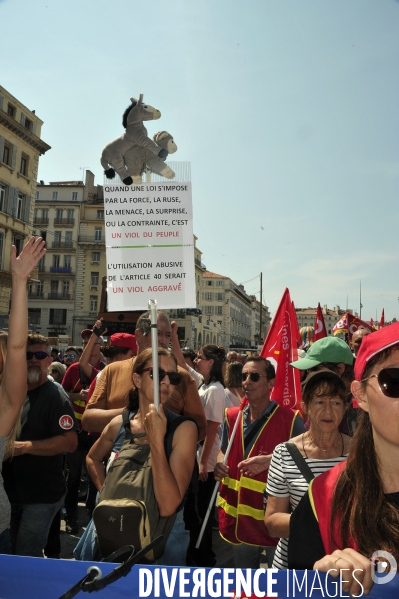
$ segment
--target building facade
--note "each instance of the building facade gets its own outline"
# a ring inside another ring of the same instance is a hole
[[[236,284],[233,280],[226,276],[217,274],[206,270],[203,274],[202,289],[201,295],[203,316],[214,326],[220,325],[220,345],[224,346],[226,350],[238,348],[256,349],[259,344],[259,333],[260,323],[259,318],[260,310],[259,303],[254,296],[250,296],[246,293],[243,285]],[[270,314],[267,306],[262,306],[262,333],[264,338],[270,325]]]
[[[78,239],[76,289],[75,298],[73,335],[74,339],[80,339],[80,331],[86,328],[92,328],[97,318],[100,305],[102,286],[102,280],[106,273],[105,231],[103,186],[94,184],[94,174],[86,170],[85,193],[85,198],[82,204],[80,224]]]
[[[4,88],[0,86],[0,315],[4,320],[8,316],[11,284],[10,263],[11,246],[15,244],[19,253],[32,231],[32,226],[39,157],[49,150],[50,146],[40,139],[43,121],[36,116],[35,111],[31,111]],[[36,278],[36,270],[31,277]],[[3,321],[2,326],[7,323]]]
[[[94,174],[87,170],[85,181],[66,181],[45,183],[41,180],[37,185],[35,206],[33,220],[35,234],[43,237],[46,241],[47,252],[38,265],[37,281],[31,282],[28,287],[29,309],[30,328],[50,337],[66,335],[72,339],[74,343],[80,344],[80,331],[94,324],[97,316],[101,290],[101,280],[105,273],[104,214],[101,186],[94,186]]]

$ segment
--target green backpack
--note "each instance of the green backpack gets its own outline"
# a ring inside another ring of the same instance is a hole
[[[155,562],[163,553],[166,542],[175,520],[176,514],[166,517],[160,517],[157,501],[154,493],[150,449],[149,444],[136,444],[133,439],[144,436],[144,432],[134,435],[130,431],[129,411],[124,411],[123,416],[123,423],[125,430],[125,439],[119,453],[110,466],[103,486],[100,493],[99,502],[93,513],[93,517],[98,537],[100,553],[104,557],[126,545],[133,545],[136,553],[157,537],[162,534],[164,540],[146,554],[146,563]],[[165,451],[168,461],[172,450],[172,443],[174,432],[181,423],[192,418],[180,416],[168,411],[167,418],[167,430],[165,436]]]

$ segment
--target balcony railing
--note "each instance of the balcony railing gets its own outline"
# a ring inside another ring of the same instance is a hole
[[[195,258],[195,264],[201,268],[204,268],[202,269],[206,270],[206,268],[205,264],[200,261],[199,259]]]
[[[48,225],[49,223],[49,218],[38,217],[34,217],[33,225]]]
[[[105,238],[96,236],[91,236],[79,235],[78,240],[79,242],[88,243],[105,243]]]
[[[52,243],[52,249],[72,249],[74,248],[74,244],[73,241],[55,241],[53,242]]]
[[[50,300],[71,300],[71,294],[51,292],[47,294],[47,298]]]
[[[50,272],[53,273],[71,273],[71,267],[57,267],[53,266],[51,267],[50,268]]]
[[[28,298],[31,299],[44,299],[44,295],[43,292],[31,291],[29,292],[28,293]]]
[[[57,226],[73,226],[75,223],[75,219],[73,218],[59,218],[55,217],[54,220],[54,225]]]

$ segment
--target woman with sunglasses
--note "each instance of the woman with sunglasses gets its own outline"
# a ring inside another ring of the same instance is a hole
[[[350,454],[347,460],[314,480],[291,517],[288,557],[289,568],[314,569],[330,572],[336,578],[343,572],[343,590],[354,596],[369,593],[373,583],[371,567],[376,551],[389,552],[399,562],[399,324],[395,323],[363,338],[355,363],[355,380],[352,384],[351,390],[362,412],[352,441]]]
[[[203,383],[198,390],[204,409],[207,422],[207,430],[205,438],[197,453],[199,472],[198,505],[198,514],[200,519],[204,519],[214,487],[214,470],[221,443],[220,426],[223,422],[225,405],[225,395],[222,368],[226,356],[224,348],[212,344],[208,344],[201,347],[194,362],[198,373],[203,377]],[[204,567],[212,567],[216,562],[216,557],[212,547],[212,518],[209,519],[199,549],[195,549],[200,527],[192,509],[188,520],[187,515],[191,509],[189,504],[186,511],[186,523],[190,530],[190,537],[189,560],[193,560],[196,565]],[[191,504],[194,500],[193,495],[189,495]]]
[[[54,381],[60,384],[62,384],[61,383],[66,371],[66,366],[63,364],[59,362],[54,362],[49,366],[48,370],[48,374],[52,377]]]
[[[279,569],[288,569],[287,552],[291,513],[298,504],[301,498],[307,491],[310,477],[315,477],[346,459],[349,449],[350,437],[339,432],[339,426],[347,409],[347,391],[344,381],[334,372],[327,370],[310,373],[303,385],[301,406],[303,414],[309,422],[309,431],[291,439],[291,444],[281,443],[274,449],[268,473],[266,497],[267,504],[264,522],[271,537],[280,537],[273,560],[273,567]],[[307,477],[305,470],[308,466]]]
[[[27,372],[26,345],[28,330],[28,318],[26,285],[29,275],[46,252],[42,238],[31,237],[17,258],[16,247],[12,246],[10,263],[12,280],[11,308],[9,318],[9,324],[7,344],[7,353],[3,344],[3,349],[0,353],[0,501],[0,553],[10,553],[9,529],[11,512],[10,505],[4,489],[1,473],[3,459],[9,436],[17,421],[26,396],[27,388]]]
[[[143,435],[135,439],[134,443],[150,445],[152,471],[154,492],[161,516],[169,516],[180,510],[168,539],[164,552],[158,563],[165,565],[184,565],[188,542],[188,534],[185,530],[182,515],[182,509],[185,496],[193,471],[198,434],[198,429],[195,423],[189,420],[183,421],[174,432],[171,456],[166,457],[164,442],[168,428],[176,415],[168,411],[165,404],[170,398],[176,385],[181,382],[181,375],[177,371],[177,362],[175,357],[169,350],[158,348],[159,364],[159,411],[155,410],[154,401],[152,349],[145,350],[138,355],[134,363],[132,377],[134,386],[130,393],[128,409],[130,414],[130,429],[132,433]],[[106,426],[100,437],[89,451],[87,458],[87,464],[90,475],[98,491],[102,489],[105,479],[104,459],[112,451],[114,455],[121,449],[125,434],[122,422],[122,415],[118,415]],[[86,553],[81,559],[88,558]]]

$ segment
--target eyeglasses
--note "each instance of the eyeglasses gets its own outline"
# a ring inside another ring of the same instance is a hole
[[[65,353],[64,358],[72,358],[72,359],[76,357],[76,354],[66,354]]]
[[[399,368],[391,367],[393,368],[383,368],[378,374],[374,374],[361,380],[361,382],[369,380],[370,378],[377,377],[378,382],[380,389],[385,396],[392,398],[399,398]]]
[[[49,356],[46,352],[42,351],[38,351],[34,352],[27,351],[26,354],[26,356],[27,360],[31,360],[33,357],[33,356],[38,360],[43,360]]]
[[[166,371],[159,367],[158,371],[159,381],[161,382],[165,377],[167,375],[171,384],[175,386],[180,384],[182,378],[181,374],[175,371]],[[143,373],[148,371],[151,379],[153,379],[153,368],[151,367],[147,367],[149,368],[146,368],[142,371]]]
[[[52,373],[50,374],[60,374],[58,370],[54,369],[53,368],[50,372]]]
[[[257,382],[259,381],[261,377],[263,377],[267,378],[267,376],[266,375],[262,375],[257,372],[242,372],[242,382],[245,382],[249,375],[250,380],[253,382]]]

